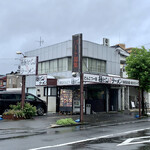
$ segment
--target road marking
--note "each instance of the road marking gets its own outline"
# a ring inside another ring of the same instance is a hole
[[[146,143],[150,143],[150,138],[150,136],[144,136],[144,137],[130,138],[126,140],[122,143],[117,145],[118,146],[122,146],[134,144],[139,144]],[[139,140],[144,139],[149,139],[149,140],[146,140],[137,142],[133,142],[134,140],[138,140],[141,139]]]
[[[119,133],[106,135],[97,137],[90,138],[77,141],[70,142],[66,143],[60,144],[49,146],[40,147],[36,148],[28,149],[31,150],[40,150],[44,149],[53,148],[65,146],[79,143],[91,141],[100,139],[114,137],[122,135],[126,135],[127,134],[139,132],[139,131],[150,130],[150,128],[145,128],[143,129],[133,130]]]

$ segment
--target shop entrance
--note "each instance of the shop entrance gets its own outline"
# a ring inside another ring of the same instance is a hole
[[[110,94],[109,98],[110,96],[109,103],[109,111],[118,111],[118,89],[110,89]]]
[[[91,85],[93,86],[89,86],[87,87],[86,96],[86,104],[91,104],[91,110],[93,113],[96,112],[102,112],[106,111],[106,94],[105,90],[102,86],[94,85],[95,86]]]

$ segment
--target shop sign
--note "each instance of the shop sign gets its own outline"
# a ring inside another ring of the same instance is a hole
[[[36,74],[36,71],[37,61],[36,57],[24,57],[23,59],[22,57],[20,68],[20,74],[23,75],[32,75]]]
[[[96,75],[88,74],[84,74],[84,82],[94,82],[98,83],[113,84],[124,85],[135,86],[139,86],[139,82],[138,80],[128,79],[113,77],[108,76]]]
[[[128,79],[123,79],[123,85],[130,85],[135,86],[139,86],[139,81],[138,80]]]
[[[57,80],[57,84],[58,86],[65,85],[79,85],[80,83],[80,78],[78,77],[74,78],[63,79],[59,79]]]
[[[40,76],[36,76],[36,86],[45,85],[47,85],[47,75],[38,75]]]
[[[138,80],[128,79],[121,78],[115,77],[106,76],[98,75],[88,74],[84,74],[84,84],[99,83],[109,84],[118,85],[122,85],[135,86],[139,86],[139,82]],[[78,77],[74,78],[64,79],[59,79],[57,80],[57,84],[58,86],[67,85],[79,85],[80,83],[80,78]]]
[[[80,54],[82,53],[82,49],[81,49],[80,45],[82,41],[81,37],[83,36],[81,34],[77,34],[77,35],[72,36],[72,72],[80,72],[80,62],[79,64],[80,60]]]

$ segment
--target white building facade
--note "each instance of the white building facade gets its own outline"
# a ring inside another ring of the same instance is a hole
[[[49,75],[57,80],[57,85],[49,84],[45,86],[36,86],[36,76],[26,76],[26,85],[27,91],[32,93],[36,95],[40,98],[48,102],[48,110],[53,112],[60,111],[61,105],[64,105],[66,95],[64,93],[68,92],[71,100],[72,101],[67,103],[67,107],[71,106],[71,109],[67,109],[70,111],[74,109],[75,104],[79,103],[75,97],[79,96],[77,91],[79,90],[79,84],[73,84],[69,82],[74,80],[72,76],[72,40],[60,43],[27,52],[24,54],[28,57],[32,56],[38,56],[38,75]],[[112,111],[116,111],[121,110],[130,109],[130,105],[131,103],[130,98],[132,95],[135,99],[137,97],[136,88],[138,85],[135,86],[134,84],[128,85],[107,83],[100,82],[98,83],[93,82],[89,82],[84,84],[84,104],[90,104],[91,108],[91,112]],[[115,47],[111,47],[102,45],[95,43],[83,40],[83,58],[82,62],[83,68],[83,73],[91,75],[105,76],[112,79],[116,78],[120,80],[120,68],[122,59],[124,59],[123,55],[128,56],[128,53],[121,49]],[[46,96],[48,92],[48,97]]]

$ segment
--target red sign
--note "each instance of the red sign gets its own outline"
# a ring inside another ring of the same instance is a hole
[[[76,34],[78,35],[74,35],[72,38],[72,72],[80,72],[80,56],[81,52],[80,43],[82,42],[81,38],[81,34]]]

